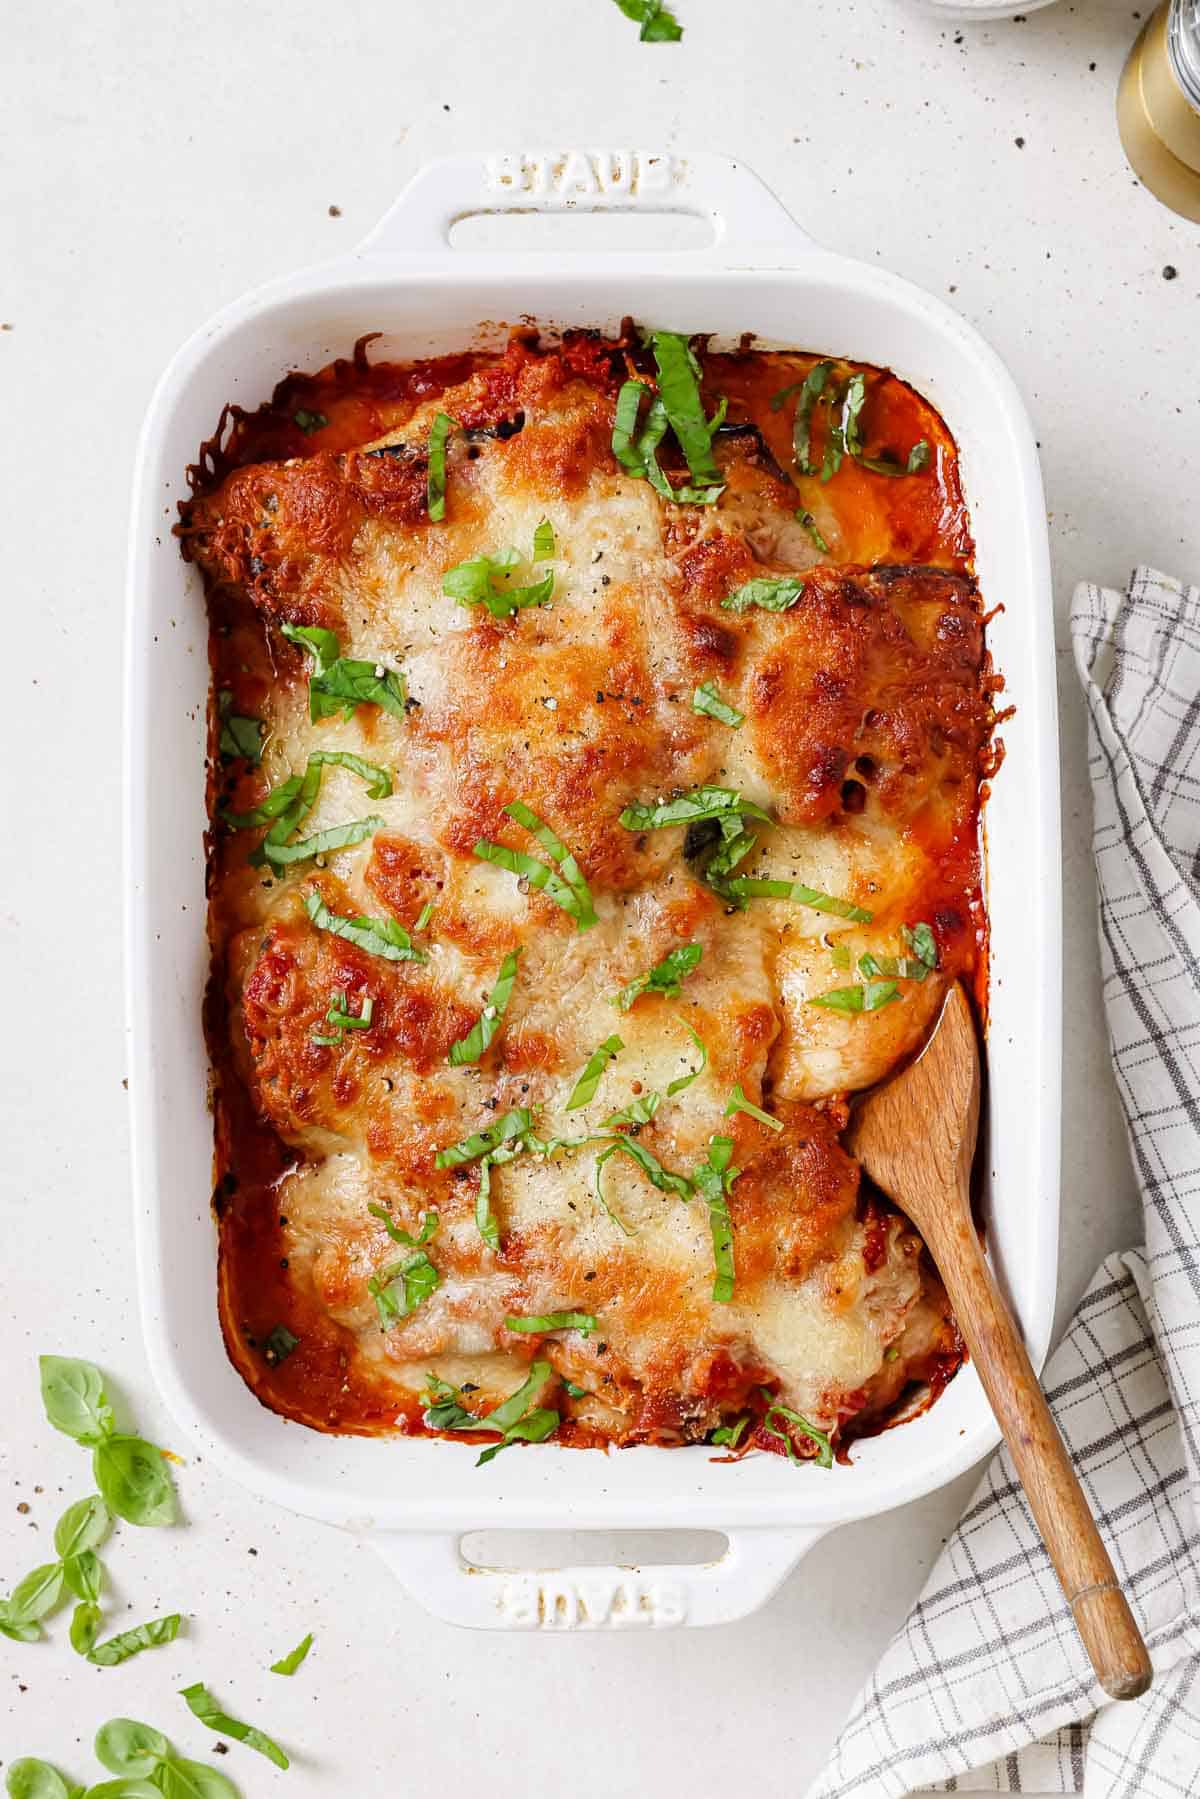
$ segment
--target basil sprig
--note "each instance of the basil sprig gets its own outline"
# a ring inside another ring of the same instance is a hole
[[[574,918],[577,929],[581,931],[596,924],[597,917],[588,885],[576,859],[548,825],[520,800],[513,800],[503,810],[534,837],[548,853],[556,866],[551,867],[534,856],[482,838],[475,843],[472,853],[479,858],[527,880]]]
[[[457,421],[443,411],[438,411],[431,426],[428,449],[427,496],[427,510],[429,519],[434,522],[441,521],[445,515],[446,489],[446,447],[450,432],[458,427]]]
[[[95,1739],[95,1755],[117,1779],[90,1790],[90,1799],[169,1799],[240,1799],[237,1790],[229,1779],[210,1764],[178,1756],[165,1736],[151,1727],[132,1719],[116,1718],[101,1727]]]
[[[554,1371],[548,1362],[536,1361],[531,1364],[528,1377],[517,1390],[490,1413],[482,1417],[470,1412],[461,1404],[460,1391],[431,1373],[427,1377],[427,1390],[421,1395],[427,1407],[423,1417],[429,1428],[444,1431],[486,1431],[499,1433],[502,1441],[484,1450],[477,1459],[477,1468],[491,1461],[500,1451],[516,1441],[541,1442],[551,1435],[560,1422],[560,1415],[550,1408],[538,1407],[532,1403]]]
[[[386,1331],[411,1314],[426,1299],[430,1297],[440,1284],[440,1276],[426,1253],[421,1249],[405,1262],[393,1262],[378,1270],[366,1283],[368,1292],[375,1302],[381,1330]]]
[[[320,893],[313,890],[305,898],[305,910],[315,927],[352,943],[369,953],[390,961],[427,961],[427,954],[414,946],[408,933],[394,918],[381,919],[363,915],[349,917],[332,912],[326,905]]]
[[[625,1048],[622,1039],[615,1033],[599,1044],[589,1057],[574,1086],[564,1109],[568,1111],[584,1107],[594,1098],[605,1068]]]
[[[508,1315],[505,1320],[506,1329],[520,1333],[544,1333],[559,1330],[576,1330],[586,1338],[598,1328],[598,1320],[595,1315],[578,1311],[563,1311],[524,1316]]]
[[[93,1451],[93,1472],[99,1492],[110,1510],[133,1524],[152,1526],[171,1524],[175,1517],[175,1490],[161,1451],[142,1438],[117,1431],[100,1370],[90,1363],[57,1356],[39,1357],[43,1403],[50,1423]]]
[[[815,1460],[818,1466],[829,1469],[833,1466],[832,1444],[830,1436],[820,1431],[800,1414],[777,1401],[772,1401],[762,1421],[762,1428],[784,1443],[790,1461],[796,1465]],[[770,1421],[776,1415],[782,1416],[805,1436],[818,1446],[816,1457],[802,1457],[797,1454],[789,1433]],[[763,1397],[771,1400],[771,1394],[764,1392]]]
[[[628,1011],[643,992],[655,992],[676,997],[680,992],[682,980],[696,968],[703,956],[702,946],[697,943],[690,943],[670,951],[667,956],[645,973],[634,978],[609,1001],[624,1011]]]
[[[256,1727],[237,1720],[222,1711],[204,1684],[199,1682],[179,1691],[195,1717],[212,1730],[232,1738],[257,1751],[281,1769],[286,1770],[290,1765],[288,1756],[273,1739]]]
[[[495,1038],[515,985],[520,949],[506,955],[501,965],[495,985],[485,1001],[479,1017],[466,1035],[451,1046],[447,1059],[452,1066],[464,1066],[478,1061]]]
[[[640,23],[639,42],[670,42],[677,41],[682,37],[683,29],[663,0],[615,0],[625,17]]]
[[[652,805],[630,804],[619,814],[619,822],[630,831],[644,831],[734,816],[746,816],[769,823],[773,822],[769,813],[734,790],[713,786],[704,786],[678,796],[672,800]]]
[[[851,1014],[870,1013],[901,997],[894,980],[868,981],[864,983],[830,990],[811,998],[808,1004],[826,1009]]]
[[[795,576],[780,577],[757,577],[741,585],[721,601],[722,609],[743,613],[755,607],[766,611],[783,612],[798,602],[805,584]]]
[[[349,719],[359,704],[376,704],[401,720],[406,716],[407,690],[403,674],[374,661],[342,657],[336,633],[321,627],[294,626],[285,621],[280,626],[283,635],[313,656],[314,667],[309,679],[309,706],[311,722],[318,722],[341,711],[345,720]]]
[[[714,1261],[714,1280],[711,1297],[715,1303],[729,1303],[733,1298],[735,1287],[734,1236],[728,1201],[729,1193],[741,1170],[730,1166],[734,1141],[725,1135],[714,1135],[710,1140],[707,1159],[694,1170],[694,1186],[706,1203],[708,1209]]]
[[[693,695],[692,708],[696,713],[707,715],[734,729],[739,728],[745,721],[745,715],[722,699],[714,681],[709,681],[696,688]]]
[[[294,1648],[278,1661],[270,1665],[270,1671],[278,1675],[293,1676],[304,1661],[312,1647],[314,1638],[312,1633],[307,1633],[301,1641]]]
[[[765,1126],[777,1132],[783,1129],[783,1122],[768,1113],[747,1099],[740,1082],[732,1090],[723,1113],[727,1117],[742,1113],[752,1117]]]

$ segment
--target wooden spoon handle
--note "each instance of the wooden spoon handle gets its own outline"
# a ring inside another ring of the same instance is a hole
[[[960,1328],[1005,1439],[1030,1506],[1100,1684],[1113,1699],[1135,1699],[1149,1688],[1153,1672],[1146,1646],[1123,1592],[1012,1316],[996,1284],[965,1203],[939,1206],[924,1235],[955,1309]]]

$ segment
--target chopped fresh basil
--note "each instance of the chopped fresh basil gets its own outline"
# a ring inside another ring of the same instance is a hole
[[[173,1524],[176,1513],[175,1489],[161,1451],[149,1442],[131,1435],[113,1434],[97,1445],[93,1452],[93,1471],[98,1489],[111,1510],[130,1523],[142,1526],[160,1526]]]
[[[710,716],[729,727],[737,729],[745,722],[745,714],[730,705],[721,698],[714,682],[710,681],[703,684],[695,689],[692,702],[692,711]]]
[[[324,1045],[337,1045],[342,1041],[346,1030],[366,1030],[372,1025],[374,1001],[371,995],[363,995],[361,1014],[355,1014],[347,1011],[348,1001],[345,991],[337,990],[324,1018],[333,1027],[332,1034],[323,1034],[314,1030],[311,1034],[315,1042]]]
[[[653,1120],[662,1102],[662,1095],[655,1090],[635,1097],[630,1104],[611,1113],[604,1121],[604,1130],[611,1131],[627,1126],[636,1131]]]
[[[928,442],[922,438],[912,447],[904,464],[892,458],[873,458],[865,455],[861,439],[860,418],[866,395],[866,377],[859,371],[849,380],[843,405],[842,434],[846,451],[862,466],[875,473],[891,477],[911,476],[923,470],[930,460],[931,452]]]
[[[477,1062],[495,1038],[515,984],[520,949],[506,955],[501,965],[495,985],[485,1001],[479,1017],[466,1036],[451,1046],[447,1059],[452,1066],[461,1066]]]
[[[731,1449],[736,1448],[752,1420],[750,1413],[743,1413],[732,1426],[720,1426],[711,1433],[710,1443],[715,1446],[725,1446]]]
[[[748,1115],[772,1130],[777,1132],[783,1129],[783,1122],[760,1108],[746,1098],[741,1083],[738,1083],[731,1092],[724,1111],[726,1118],[741,1113]]]
[[[218,708],[220,727],[218,746],[219,754],[226,759],[244,758],[253,766],[258,766],[261,760],[264,725],[258,718],[234,715],[232,711],[232,692],[222,689],[218,696]]]
[[[882,955],[878,956],[868,951],[859,958],[859,972],[869,979],[884,977],[923,981],[931,970],[920,957]]]
[[[270,1365],[275,1366],[284,1360],[298,1347],[300,1339],[284,1325],[278,1323],[268,1334],[263,1343],[264,1360]]]
[[[407,932],[394,918],[381,919],[362,915],[349,917],[334,913],[328,909],[320,893],[313,891],[306,896],[305,909],[315,927],[340,937],[385,960],[398,961],[408,960],[422,962],[427,960],[426,953],[414,947]]]
[[[494,1164],[494,1157],[491,1153],[483,1155],[479,1163],[479,1187],[476,1198],[475,1211],[475,1223],[480,1236],[493,1254],[498,1254],[500,1249],[500,1237],[499,1222],[491,1208],[490,1202],[491,1186],[491,1170]]]
[[[295,1674],[307,1656],[313,1644],[314,1638],[312,1633],[308,1633],[289,1653],[276,1662],[270,1665],[270,1671],[280,1675],[291,1676]]]
[[[556,553],[556,541],[553,527],[548,519],[542,519],[535,529],[533,537],[532,559],[536,561],[553,558]]]
[[[428,449],[427,498],[428,518],[435,523],[442,520],[445,514],[446,486],[446,449],[448,437],[451,431],[457,428],[457,421],[443,411],[438,411],[431,426]]]
[[[87,1653],[87,1659],[97,1666],[116,1666],[144,1650],[172,1642],[178,1635],[182,1622],[181,1614],[171,1614],[134,1627],[93,1646]]]
[[[287,841],[310,811],[319,795],[324,765],[342,765],[367,782],[370,798],[388,797],[393,789],[389,772],[347,751],[318,751],[309,756],[304,773],[292,775],[273,789],[257,807],[244,814],[223,813],[224,821],[233,829],[255,828],[270,823],[270,829],[249,860],[256,865],[270,863],[279,867],[362,841],[385,822],[377,815],[331,828],[295,844]]]
[[[871,1012],[900,997],[899,990],[894,980],[867,981],[865,984],[833,989],[809,999],[808,1004],[845,1013],[858,1013]]]
[[[650,340],[656,363],[659,393],[670,426],[682,449],[694,482],[702,488],[718,487],[723,479],[712,452],[712,436],[714,428],[705,417],[700,392],[701,368],[685,336],[667,331],[654,331]]]
[[[438,1151],[435,1157],[435,1167],[439,1169],[460,1166],[488,1155],[503,1145],[523,1138],[532,1128],[532,1112],[526,1108],[518,1108],[505,1113],[491,1125],[461,1141]]]
[[[833,1457],[831,1439],[806,1420],[803,1416],[778,1402],[772,1402],[762,1421],[762,1428],[785,1444],[790,1461],[796,1464],[815,1460],[818,1466],[828,1469],[833,1467]],[[770,1421],[777,1414],[782,1416],[805,1436],[817,1445],[819,1451],[815,1457],[802,1457],[797,1454],[789,1434]],[[770,1394],[764,1394],[769,1400]]]
[[[658,1191],[672,1192],[684,1199],[691,1199],[694,1185],[687,1177],[665,1168],[645,1146],[631,1137],[619,1136],[597,1157],[596,1188],[600,1191],[600,1170],[615,1153],[623,1153],[633,1160]]]
[[[484,839],[477,841],[472,850],[475,856],[529,881],[574,918],[578,931],[590,928],[597,920],[589,887],[576,859],[548,825],[520,800],[513,800],[503,810],[535,837],[557,865],[557,869],[530,855]]]
[[[380,1205],[368,1203],[367,1212],[382,1222],[391,1240],[405,1247],[417,1249],[433,1238],[439,1227],[439,1213],[432,1207],[426,1212],[418,1235],[414,1236],[394,1223],[388,1211]]]
[[[547,1408],[534,1407],[532,1403],[553,1372],[549,1362],[535,1361],[525,1382],[506,1400],[485,1417],[478,1417],[462,1406],[456,1389],[432,1374],[428,1376],[428,1389],[421,1397],[429,1403],[424,1415],[426,1425],[435,1430],[491,1431],[501,1435],[502,1440],[481,1453],[476,1462],[477,1468],[490,1461],[504,1448],[517,1440],[543,1442],[560,1423],[559,1413]]]
[[[734,790],[713,786],[704,786],[678,796],[672,800],[654,805],[630,804],[619,814],[619,822],[630,831],[642,831],[734,816],[747,816],[769,823],[773,822],[769,813]]]
[[[327,417],[321,412],[301,408],[293,413],[293,422],[307,435],[311,434],[326,427],[329,422]]]
[[[793,424],[793,448],[798,469],[804,475],[814,475],[819,471],[810,461],[812,414],[825,389],[834,364],[826,359],[814,365],[803,382],[793,384],[773,396],[771,402],[771,410],[779,410],[793,393],[799,393]]]
[[[797,520],[807,532],[816,548],[823,554],[829,554],[830,547],[817,525],[813,514],[809,511],[802,509],[798,509],[795,514]]]
[[[443,592],[465,607],[482,604],[495,618],[508,617],[520,609],[544,605],[551,601],[555,579],[553,571],[534,584],[521,587],[502,585],[520,561],[519,553],[512,547],[493,556],[481,553],[447,570],[443,577]]]
[[[564,1378],[563,1385],[565,1392],[572,1398],[577,1400],[582,1398],[591,1396],[587,1390]]]
[[[833,967],[837,970],[848,971],[851,966],[851,954],[848,946],[841,944],[830,947],[830,959]]]
[[[232,1738],[259,1752],[280,1769],[287,1770],[290,1765],[288,1756],[274,1740],[256,1727],[237,1720],[222,1711],[203,1683],[195,1683],[179,1691],[193,1714],[211,1730]]]
[[[538,1315],[522,1316],[508,1315],[505,1320],[506,1328],[511,1331],[523,1333],[540,1333],[561,1330],[578,1330],[585,1338],[598,1328],[598,1320],[594,1314],[575,1311],[557,1311]]]
[[[683,29],[663,0],[615,0],[625,17],[640,23],[639,42],[675,42],[682,37]]]
[[[586,1106],[594,1098],[605,1068],[625,1048],[622,1039],[614,1034],[602,1042],[592,1053],[579,1076],[566,1103],[565,1110],[574,1110]]]
[[[642,383],[632,379],[624,382],[618,394],[612,438],[612,449],[616,460],[632,474],[644,478],[646,473],[645,456],[635,440],[640,402],[649,389]]]
[[[367,798],[378,799],[389,797],[393,791],[391,771],[371,763],[351,752],[322,750],[312,753],[308,760],[309,766],[322,767],[328,765],[341,766],[360,777],[367,785]]]
[[[733,877],[727,883],[730,892],[739,899],[764,898],[788,900],[802,904],[818,911],[842,917],[853,922],[870,923],[872,913],[849,902],[824,893],[802,883],[776,879],[760,879]]]
[[[438,1288],[440,1276],[424,1251],[419,1251],[406,1262],[393,1262],[378,1270],[366,1283],[368,1292],[375,1302],[381,1329],[385,1331],[408,1316]]]
[[[636,977],[616,994],[610,1002],[627,1012],[643,992],[656,992],[675,996],[680,993],[682,980],[695,969],[702,957],[702,946],[697,943],[690,943],[673,950],[661,961],[645,973]]]
[[[908,948],[930,969],[936,969],[938,965],[938,951],[935,937],[929,923],[919,922],[914,927],[902,926],[900,935]]]
[[[780,612],[787,610],[798,601],[803,591],[804,583],[797,576],[757,577],[745,583],[729,594],[721,603],[722,608],[743,613],[754,607],[769,611]]]
[[[619,391],[611,447],[618,462],[636,477],[649,480],[661,497],[679,504],[714,504],[724,490],[723,485],[683,485],[673,488],[657,461],[658,449],[672,422],[662,394],[651,399],[642,427],[638,431],[638,414],[642,398],[649,395],[649,388],[638,380],[628,380]],[[711,435],[724,417],[724,401],[712,421],[704,421],[697,390],[695,409],[702,422],[708,457],[711,461]],[[690,358],[685,339],[678,339]]]
[[[359,704],[376,704],[401,719],[406,715],[407,690],[403,674],[376,662],[339,656],[339,640],[334,632],[318,627],[297,627],[285,622],[279,626],[284,636],[309,652],[314,658],[314,668],[309,680],[310,720],[315,723],[340,711],[347,720]]]
[[[707,1052],[704,1044],[694,1029],[687,1021],[683,1020],[684,1025],[700,1054],[700,1063],[686,1074],[670,1082],[666,1088],[667,1098],[673,1097],[687,1088],[703,1073],[708,1061]]]
[[[735,1267],[733,1230],[728,1201],[729,1193],[741,1170],[729,1167],[733,1150],[732,1138],[715,1134],[710,1140],[707,1160],[695,1169],[693,1177],[694,1188],[704,1199],[708,1208],[714,1260],[714,1279],[712,1298],[715,1303],[730,1303],[735,1289]]]
[[[434,914],[435,908],[434,902],[427,900],[422,907],[415,921],[414,928],[415,932],[422,932],[426,930]]]
[[[276,866],[286,866],[362,842],[384,826],[385,820],[380,815],[369,815],[361,819],[351,821],[320,831],[305,839],[291,843],[272,842],[272,833],[268,833],[262,845],[264,859]]]

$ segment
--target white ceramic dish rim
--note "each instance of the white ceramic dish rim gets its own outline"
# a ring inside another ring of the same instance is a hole
[[[314,366],[345,349],[358,331],[392,323],[381,353],[412,355],[464,345],[480,321],[536,314],[545,323],[610,325],[624,311],[674,326],[832,350],[895,367],[938,404],[959,441],[986,599],[1006,602],[988,637],[1019,713],[987,822],[992,939],[990,1242],[1036,1358],[1044,1356],[1052,1319],[1057,1259],[1060,996],[1058,757],[1049,566],[1040,475],[1031,427],[1011,379],[987,345],[946,305],[895,277],[819,249],[747,169],[710,153],[680,158],[607,151],[457,156],[428,166],[354,255],[271,283],[226,308],[184,344],[158,383],[139,446],[131,524],[126,663],[126,965],[136,1236],[143,1320],[151,1362],[170,1409],[199,1448],[250,1489],[288,1508],[372,1535],[415,1594],[441,1615],[472,1626],[714,1622],[752,1610],[829,1527],[899,1505],[944,1484],[993,1447],[998,1434],[970,1366],[922,1419],[856,1447],[854,1465],[825,1478],[764,1456],[721,1467],[704,1448],[588,1454],[550,1448],[510,1453],[480,1472],[458,1444],[323,1437],[261,1409],[226,1360],[215,1313],[215,1236],[210,1218],[211,1134],[198,1006],[206,973],[202,842],[207,655],[202,593],[168,536],[185,464],[229,397],[257,403],[289,366]],[[466,1569],[457,1544],[472,1529],[626,1529],[683,1526],[724,1530],[730,1549],[717,1563],[630,1575],[617,1570],[563,1570],[554,1581]],[[713,223],[713,248],[664,254],[468,253],[448,248],[452,222],[473,212],[573,209],[698,213]]]

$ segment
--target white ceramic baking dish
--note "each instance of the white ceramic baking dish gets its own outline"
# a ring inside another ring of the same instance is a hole
[[[835,1524],[894,1508],[945,1483],[994,1446],[998,1435],[973,1369],[966,1366],[934,1407],[909,1425],[855,1446],[852,1464],[827,1473],[761,1454],[722,1466],[705,1447],[597,1452],[520,1448],[477,1471],[471,1451],[449,1442],[332,1438],[285,1421],[262,1408],[225,1359],[216,1311],[216,1238],[209,1205],[213,1147],[201,1005],[207,974],[203,845],[208,666],[202,585],[169,534],[187,465],[228,399],[255,406],[287,370],[320,367],[370,329],[385,333],[372,354],[406,359],[478,343],[483,320],[614,328],[624,313],[655,325],[835,353],[892,367],[939,407],[958,441],[986,603],[1003,608],[989,626],[989,643],[1017,712],[986,816],[992,969],[985,1197],[990,1247],[1039,1362],[1051,1327],[1057,1252],[1060,1008],[1060,846],[1052,615],[1043,498],[1032,430],[1010,376],[976,334],[941,302],[886,273],[820,249],[748,170],[714,155],[573,154],[454,157],[425,168],[355,254],[272,283],[224,310],[183,346],[159,381],[140,443],[132,517],[127,638],[127,972],[137,1249],[148,1356],[172,1412],[206,1456],[267,1499],[372,1537],[412,1593],[442,1617],[473,1626],[588,1628],[721,1622],[752,1611]],[[703,251],[607,254],[463,252],[448,242],[455,220],[496,210],[689,212],[711,221],[714,243]],[[727,1553],[706,1566],[565,1569],[535,1574],[469,1567],[459,1549],[467,1530],[714,1529],[727,1535]]]

